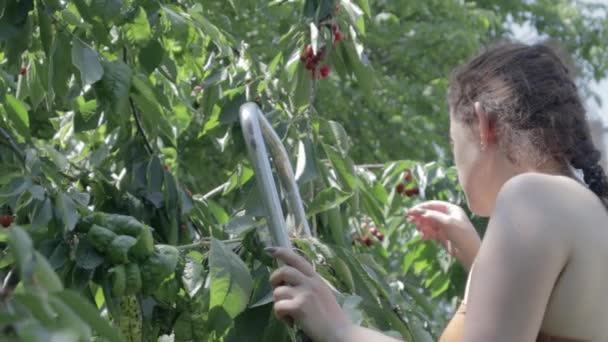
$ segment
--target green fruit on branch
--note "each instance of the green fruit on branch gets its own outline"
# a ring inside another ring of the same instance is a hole
[[[77,223],[75,229],[78,232],[87,233],[92,227],[92,226],[98,222],[99,225],[103,225],[102,220],[97,218],[99,213],[94,213],[83,217]]]
[[[136,244],[131,248],[130,252],[130,256],[134,259],[140,261],[144,260],[154,252],[154,242],[153,237],[152,230],[149,226],[144,226],[137,238]]]
[[[161,244],[155,246],[155,250],[145,262],[141,266],[141,271],[143,286],[142,290],[146,294],[154,292],[163,280],[173,273],[175,272],[179,257],[179,251],[174,246],[168,245],[159,245]]]
[[[134,237],[138,237],[142,231],[148,226],[138,221],[133,217],[124,215],[114,214],[104,214],[102,213],[104,225],[116,233],[122,235],[128,235]]]
[[[140,269],[138,265],[134,263],[130,263],[125,265],[126,284],[125,295],[135,294],[140,292],[142,287],[142,281]]]
[[[122,297],[120,305],[120,310],[119,327],[125,341],[133,342],[138,341],[142,341],[142,316],[141,307],[135,295],[129,295]]]
[[[111,275],[110,277],[112,293],[115,297],[120,297],[124,295],[126,290],[126,271],[124,265],[118,265],[109,270],[109,272]]]
[[[94,224],[90,229],[87,234],[87,238],[93,247],[100,252],[105,253],[111,243],[117,236],[114,232],[104,227]]]
[[[86,232],[95,224],[105,227],[110,230],[119,235],[128,235],[137,238],[143,230],[150,227],[138,221],[138,220],[131,216],[116,214],[109,214],[101,212],[95,212],[85,217],[78,222],[76,229],[81,232]]]
[[[108,247],[107,251],[107,255],[113,264],[123,264],[129,261],[128,257],[130,249],[137,243],[137,239],[131,236],[125,235],[119,235],[115,238],[114,238]]]

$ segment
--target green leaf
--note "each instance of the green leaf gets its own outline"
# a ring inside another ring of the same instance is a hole
[[[164,50],[161,44],[156,40],[150,40],[147,45],[140,49],[138,57],[140,63],[143,69],[149,74],[153,72],[160,64],[163,58]]]
[[[100,82],[95,83],[94,87],[96,92],[97,101],[104,110],[107,118],[113,125],[118,126],[130,117],[124,114],[129,112],[128,105],[129,92],[131,87],[131,82],[132,72],[128,65],[118,59],[111,62],[102,61],[102,65],[104,70],[103,76]]]
[[[34,260],[32,251],[34,250],[32,241],[28,234],[22,229],[19,226],[13,225],[10,230],[8,244],[15,260],[17,264],[21,280],[29,279],[29,278],[33,269],[33,264]]]
[[[33,274],[35,278],[33,285],[41,286],[50,292],[55,292],[63,290],[63,286],[60,279],[54,271],[51,266],[43,255],[36,251],[34,252],[35,256]]]
[[[343,156],[337,151],[333,147],[323,144],[324,150],[333,166],[340,179],[342,184],[346,189],[350,191],[356,189],[358,186],[359,182],[355,172],[354,166],[351,160]]]
[[[365,24],[363,16],[364,13],[362,9],[350,0],[342,0],[342,4],[349,17],[351,21],[355,26],[361,34],[365,35]]]
[[[236,94],[231,96],[223,106],[220,115],[219,120],[222,124],[226,124],[236,122],[238,118],[240,106],[246,102],[246,98],[245,94],[241,91]]]
[[[87,324],[100,336],[105,338],[109,341],[123,341],[123,340],[116,330],[110,325],[108,321],[104,319],[100,316],[99,311],[84,299],[74,292],[66,289],[65,291],[57,293],[54,296],[60,299],[75,312],[77,312],[80,318]]]
[[[72,42],[71,56],[73,64],[80,72],[82,85],[83,87],[94,83],[100,80],[104,74],[104,70],[100,62],[99,57],[96,52],[86,45],[79,39],[75,38]]]
[[[51,98],[54,98],[61,103],[69,88],[69,80],[72,75],[71,46],[71,39],[67,34],[62,31],[58,31],[51,49],[51,53],[49,73],[49,84],[47,88],[52,95]]]
[[[204,269],[200,262],[198,262],[190,257],[186,257],[186,260],[183,273],[181,278],[184,288],[190,297],[193,298],[198,292],[201,288],[204,283],[205,278],[205,274]]]
[[[129,42],[134,43],[141,46],[145,45],[151,37],[151,30],[150,25],[148,21],[147,15],[143,8],[140,7],[132,23],[128,23],[125,25],[126,35]]]
[[[57,313],[56,323],[69,329],[74,331],[80,336],[80,340],[89,341],[92,339],[92,334],[91,329],[83,320],[79,313],[76,312],[59,297],[53,296],[49,296],[48,300],[56,313]]]
[[[55,213],[60,219],[63,224],[64,232],[72,231],[80,217],[80,215],[77,210],[76,204],[74,202],[66,193],[60,192],[57,196],[55,200]]]
[[[52,218],[52,210],[51,201],[49,198],[45,198],[43,201],[38,203],[34,209],[32,216],[32,220],[31,224],[33,228],[45,227]]]
[[[53,251],[48,260],[53,269],[57,270],[63,266],[68,261],[70,249],[66,242],[61,241],[56,247]]]
[[[45,294],[37,293],[18,293],[14,295],[14,301],[26,307],[31,314],[38,320],[45,325],[52,325],[55,318],[55,314],[50,307],[45,297]]]
[[[329,128],[336,143],[336,145],[341,153],[343,157],[346,157],[352,145],[350,138],[341,124],[335,121],[329,120],[328,123]]]
[[[94,269],[100,265],[104,262],[104,257],[97,252],[90,243],[87,239],[81,239],[78,244],[76,251],[76,264],[81,267],[85,269],[90,270]]]
[[[244,262],[231,250],[220,241],[212,238],[209,259],[211,284],[210,305],[210,309],[217,307],[222,307],[230,317],[234,318],[247,307],[252,290],[253,281],[248,269]]]
[[[368,17],[371,17],[371,11],[370,6],[368,0],[357,0],[360,6]]]
[[[352,195],[352,193],[348,193],[340,190],[336,188],[328,188],[323,190],[316,196],[307,209],[307,215],[310,216],[317,214],[336,207],[348,200]]]
[[[0,190],[0,203],[3,203],[2,199],[3,200],[11,198],[20,196],[32,186],[32,179],[29,177],[19,177],[13,179],[6,185]]]
[[[47,92],[45,86],[49,82],[45,82],[42,80],[46,80],[47,70],[47,66],[33,61],[34,62],[30,62],[29,67],[27,71],[26,78],[27,87],[29,96],[33,109],[36,109],[39,105],[41,101],[45,98]]]
[[[316,161],[314,156],[314,152],[311,139],[308,136],[298,142],[298,150],[296,167],[295,174],[295,178],[299,185],[301,185],[311,181],[318,177],[318,171],[316,165]]]
[[[6,94],[6,109],[9,119],[13,124],[20,135],[24,137],[30,137],[29,126],[29,120],[28,111],[24,103],[10,94]]]
[[[0,19],[0,42],[9,39],[18,34],[28,16],[28,12],[33,9],[33,0],[25,0],[21,1],[14,1],[2,2],[3,15]]]

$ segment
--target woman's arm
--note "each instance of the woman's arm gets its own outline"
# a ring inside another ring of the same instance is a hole
[[[470,342],[534,341],[537,337],[554,284],[569,257],[570,247],[567,231],[562,216],[569,211],[560,201],[562,196],[554,196],[556,185],[545,177],[533,174],[525,174],[513,178],[505,184],[498,195],[496,206],[475,263],[469,291],[463,341]]]
[[[288,322],[295,320],[295,323],[303,329],[305,333],[315,341],[340,342],[367,342],[371,341],[380,342],[391,342],[398,341],[379,332],[357,326],[350,322],[338,304],[330,288],[325,282],[314,270],[309,262],[288,248],[266,248],[269,254],[286,264],[271,274],[270,282],[273,287],[274,310],[277,317]]]
[[[398,340],[376,331],[355,325],[351,325],[346,329],[339,333],[335,341],[336,342],[397,342],[400,340]]]

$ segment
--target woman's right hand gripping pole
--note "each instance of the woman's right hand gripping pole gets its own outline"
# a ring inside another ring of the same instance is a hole
[[[481,243],[480,238],[473,225],[462,208],[456,205],[442,201],[428,201],[419,204],[408,210],[406,214],[408,221],[413,223],[418,231],[422,234],[422,239],[431,239],[439,242],[448,252],[459,260],[463,266],[469,270],[479,249]]]

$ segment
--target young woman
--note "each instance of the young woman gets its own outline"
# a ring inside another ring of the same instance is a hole
[[[548,46],[508,43],[485,51],[454,72],[449,90],[450,132],[459,180],[466,195],[469,207],[475,214],[491,218],[482,243],[462,209],[449,203],[434,201],[423,203],[409,210],[407,216],[424,236],[453,247],[452,252],[470,270],[466,293],[462,304],[440,338],[440,342],[587,341],[608,341],[608,180],[599,163],[600,154],[593,145],[585,118],[585,111],[569,70]],[[270,248],[269,253],[287,264],[271,275],[274,292],[274,311],[279,318],[292,319],[315,341],[395,341],[378,332],[353,325],[348,320],[328,288],[305,259],[287,249]]]

